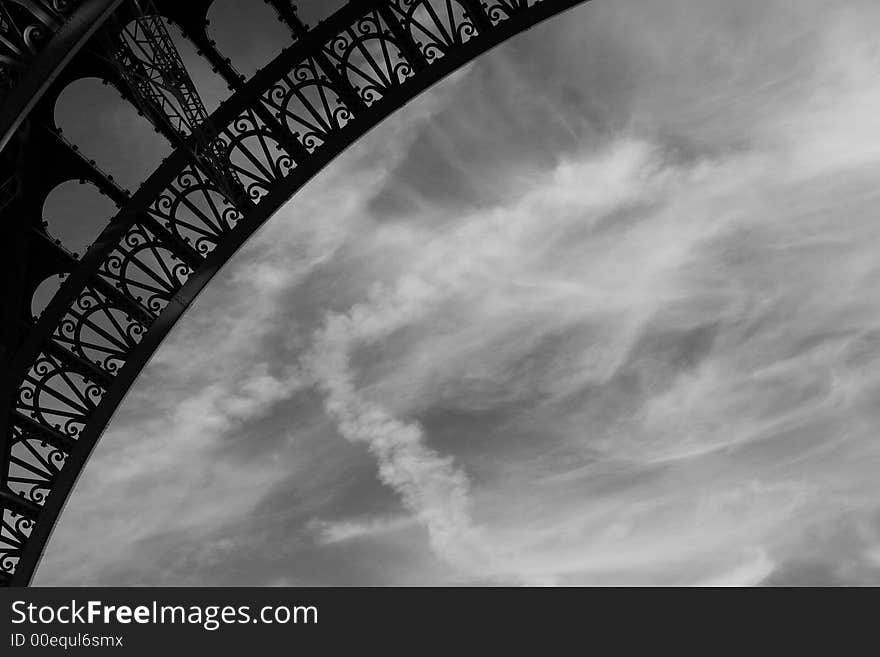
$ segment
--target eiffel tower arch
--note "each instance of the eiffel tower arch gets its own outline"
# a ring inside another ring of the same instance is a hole
[[[509,38],[586,0],[353,0],[313,27],[304,24],[290,0],[266,0],[290,34],[289,43],[265,66],[246,80],[210,38],[207,28],[211,0],[0,0],[0,266],[5,284],[0,345],[0,585],[27,586],[75,482],[112,415],[142,368],[195,297],[250,235],[310,179],[363,134],[445,76]],[[172,152],[135,192],[129,192],[63,136],[53,117],[60,94],[75,81],[90,77],[107,81],[171,144]],[[43,219],[43,204],[53,190],[71,179],[91,183],[117,207],[115,217],[80,258],[50,236]],[[167,28],[173,23],[226,82],[232,93],[210,114]],[[40,285],[51,279],[64,279],[38,317],[33,315],[31,301]]]

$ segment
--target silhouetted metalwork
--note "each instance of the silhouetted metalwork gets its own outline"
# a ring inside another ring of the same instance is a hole
[[[312,29],[302,23],[289,0],[267,0],[290,30],[292,44],[249,80],[243,79],[207,36],[205,26],[209,0],[0,0],[0,83],[17,115],[0,117],[5,147],[0,158],[0,271],[7,282],[0,353],[4,386],[0,404],[0,584],[28,584],[65,500],[105,426],[142,367],[189,304],[234,251],[299,188],[357,138],[439,79],[502,41],[584,0],[362,0],[350,3]],[[109,81],[175,145],[175,150],[132,196],[61,136],[52,116],[58,95],[75,79],[92,76]],[[118,213],[80,260],[47,235],[41,209],[50,190],[70,179],[89,181],[118,205]],[[165,21],[174,21],[227,82],[234,93],[209,117],[168,33]],[[65,280],[38,318],[31,315],[31,298],[41,282],[61,274]]]
[[[241,190],[225,152],[224,145],[214,130],[206,109],[168,31],[166,24],[151,0],[130,0],[131,20],[107,35],[110,56],[120,75],[127,83],[132,98],[142,112],[179,147],[186,148],[229,199],[240,199]]]
[[[31,1],[11,1],[0,3],[0,93],[7,93],[14,87],[21,74],[28,69],[34,59],[68,17],[76,8],[79,3],[75,0],[55,0],[47,1],[33,0]]]

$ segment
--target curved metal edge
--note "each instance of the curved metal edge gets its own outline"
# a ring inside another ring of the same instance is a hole
[[[102,434],[143,369],[170,331],[202,290],[256,230],[260,227],[303,186],[340,154],[389,116],[454,71],[511,38],[590,0],[555,0],[543,2],[493,28],[485,37],[472,39],[428,69],[404,82],[395,94],[383,98],[350,122],[309,161],[299,166],[258,204],[247,218],[236,226],[192,275],[156,320],[118,374],[79,438],[44,505],[27,542],[9,586],[22,587],[30,584],[61,513],[78,479]],[[269,77],[284,57],[284,53],[255,75],[240,93]],[[237,93],[214,114],[227,114],[239,109],[231,103]],[[176,162],[175,152],[153,176],[160,176],[164,167]]]
[[[157,192],[163,188],[192,157],[187,148],[176,148],[134,193],[79,261],[79,265],[71,271],[58,291],[44,309],[33,329],[14,355],[9,370],[16,375],[26,371],[42,346],[49,338],[72,301],[85,285],[97,266],[116,246],[125,233],[136,220],[138,212],[146,210]],[[214,126],[225,125],[241,112],[247,109],[251,98],[287,72],[290,66],[306,56],[323,41],[346,27],[378,0],[360,0],[347,4],[304,36],[281,52],[278,56],[249,79],[245,85],[224,101],[209,117]],[[16,385],[15,376],[9,376],[10,389]],[[570,5],[578,3],[569,0],[560,0]],[[400,96],[400,87],[394,97]],[[7,395],[11,391],[1,391]]]
[[[10,96],[0,108],[0,152],[4,149],[43,95],[74,56],[116,9],[123,0],[84,0],[82,6],[78,8],[53,36],[45,49],[41,51],[25,75],[15,86]]]

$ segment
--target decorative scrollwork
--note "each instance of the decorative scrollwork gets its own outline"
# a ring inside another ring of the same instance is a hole
[[[99,275],[153,312],[159,312],[165,308],[173,296],[183,285],[193,271],[179,256],[152,231],[140,223],[134,223],[122,239],[101,265],[98,271]]]
[[[116,304],[109,298],[92,286],[87,286],[77,297],[59,323],[53,335],[55,342],[61,344],[71,352],[99,366],[111,374],[115,374],[125,362],[129,354],[137,345],[147,328],[144,323]]]
[[[428,62],[442,57],[452,49],[465,43],[477,34],[477,30],[466,9],[458,0],[393,0],[391,7],[399,15],[402,22]]]
[[[10,510],[0,508],[0,573],[12,574],[15,570],[22,553],[25,544],[34,526],[33,520],[18,515]]]
[[[352,112],[344,103],[338,90],[334,88],[312,57],[307,57],[273,85],[263,97],[264,102],[272,109],[277,117],[310,153],[323,144],[327,136],[340,129],[352,119]]]
[[[0,468],[0,584],[28,582],[49,532],[31,534],[35,522],[53,524],[71,485],[64,468],[81,467],[82,459],[68,457],[82,448],[88,453],[137,371],[220,263],[216,257],[240,245],[284,199],[357,137],[460,64],[513,33],[585,0],[379,0],[349,4],[306,36],[304,26],[290,18],[292,29],[301,39],[231,97],[209,118],[198,113],[203,138],[184,142],[131,198],[115,189],[110,176],[99,176],[123,209],[58,291],[52,304],[35,321],[34,338],[17,354],[11,398],[5,461]],[[41,8],[49,18],[69,13],[79,0],[0,0],[0,77],[24,63],[56,26],[36,17],[32,9]],[[164,28],[150,17],[153,32],[164,39]],[[510,29],[493,29],[511,18]],[[527,10],[540,4],[533,21]],[[159,44],[171,51],[171,40]]]
[[[365,104],[369,106],[387,94],[389,90],[400,85],[405,79],[413,75],[413,66],[404,56],[400,47],[378,10],[371,10],[346,29],[335,36],[324,48],[326,55],[337,67],[357,92]]]
[[[67,458],[67,453],[48,443],[39,435],[22,427],[13,426],[12,441],[10,456],[10,464],[7,474],[7,483],[11,491],[32,502],[42,506]]]
[[[543,1],[541,0],[483,0],[483,4],[489,18],[494,26],[517,14],[521,13],[531,7]]]
[[[50,427],[72,438],[78,437],[91,414],[97,406],[105,391],[102,386],[75,371],[56,356],[43,352],[29,370],[19,387],[15,407],[19,411],[45,426]]]
[[[253,109],[248,109],[231,122],[220,134],[220,139],[225,145],[226,156],[232,171],[238,178],[250,198],[257,203],[269,192],[277,181],[287,176],[295,167],[295,163],[291,155],[283,148],[270,129],[257,115]]]
[[[0,3],[0,88],[6,93],[12,88],[21,73],[46,44],[72,10],[79,4],[79,0],[17,0]]]
[[[185,167],[164,190],[160,192],[147,212],[175,235],[187,243],[192,245],[199,254],[206,255],[216,247],[223,235],[229,232],[241,218],[241,213],[217,187],[215,183],[197,167],[191,164]]]

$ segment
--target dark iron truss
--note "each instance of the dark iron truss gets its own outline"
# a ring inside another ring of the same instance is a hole
[[[20,77],[31,65],[34,59],[79,4],[78,0],[33,0],[26,2],[11,1],[0,3],[0,94],[6,95],[13,88]]]
[[[4,385],[0,403],[0,585],[28,585],[67,496],[101,434],[134,379],[189,304],[243,242],[317,172],[365,132],[444,76],[510,37],[585,0],[354,0],[312,29],[302,23],[289,0],[267,0],[290,30],[291,44],[247,81],[218,50],[205,31],[210,0],[0,0],[0,92],[6,105],[18,94],[20,110],[14,117],[0,115],[4,147],[0,156],[0,265],[7,288],[4,293],[0,369]],[[54,121],[54,104],[66,85],[82,77],[100,77],[116,87],[174,145],[174,151],[132,195],[63,138]],[[71,179],[91,182],[117,205],[119,212],[80,259],[49,237],[42,216],[43,203],[53,188]],[[228,83],[234,93],[209,117],[167,32],[166,23],[173,22]],[[38,318],[31,314],[31,297],[44,280],[61,275],[64,282]]]

